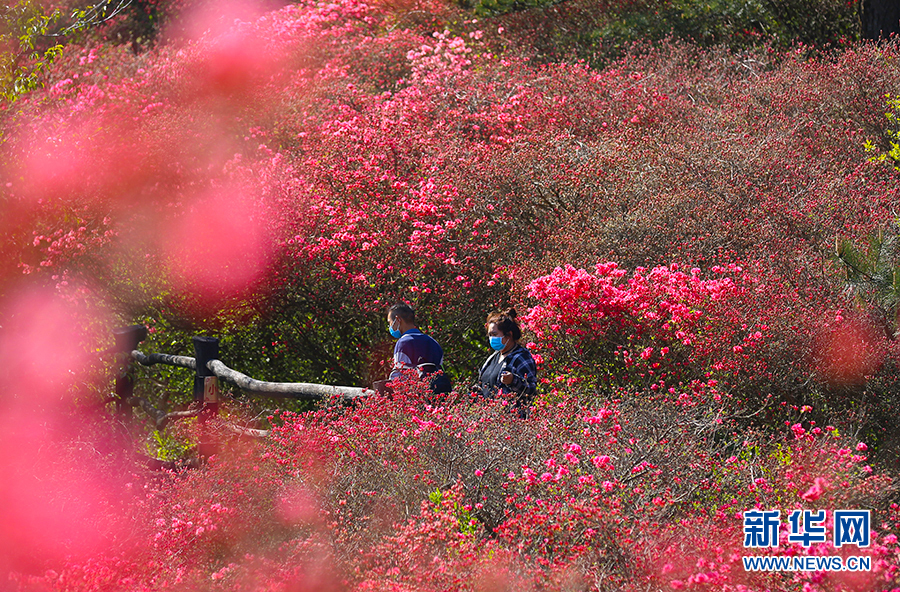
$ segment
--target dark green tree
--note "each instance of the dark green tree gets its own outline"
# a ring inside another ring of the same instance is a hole
[[[900,3],[896,0],[862,0],[861,7],[861,15],[862,35],[863,39],[887,39],[893,34],[900,34]]]
[[[837,241],[835,258],[841,265],[846,275],[845,293],[856,302],[868,308],[875,320],[890,338],[896,338],[898,329],[897,313],[900,302],[900,224],[896,222],[868,238],[865,245],[857,246],[847,239]]]

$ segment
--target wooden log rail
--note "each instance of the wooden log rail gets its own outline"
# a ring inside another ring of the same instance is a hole
[[[170,420],[197,416],[201,426],[200,456],[206,457],[216,450],[207,426],[209,420],[217,415],[219,402],[218,379],[229,382],[245,392],[255,395],[296,398],[302,400],[327,400],[336,399],[346,403],[374,394],[374,390],[357,387],[338,386],[309,383],[285,383],[260,381],[230,368],[218,359],[220,342],[215,338],[197,336],[193,338],[196,357],[181,356],[159,353],[144,354],[137,349],[138,344],[147,337],[147,329],[139,324],[115,331],[116,346],[114,350],[124,356],[125,360],[116,378],[116,394],[114,398],[119,415],[130,416],[133,407],[141,407],[153,421],[157,430],[162,430]],[[134,362],[147,367],[159,364],[191,369],[195,371],[192,409],[185,411],[168,412],[155,408],[146,398],[134,396],[133,369]],[[225,428],[236,434],[254,437],[266,437],[269,431],[225,424]]]
[[[129,353],[133,359],[144,366],[150,366],[160,364],[181,367],[193,370],[196,370],[196,362],[195,358],[158,353],[146,355],[138,350],[133,350]]]
[[[218,359],[212,359],[207,362],[206,366],[213,375],[238,387],[243,391],[254,394],[278,397],[288,397],[304,400],[321,400],[336,397],[349,401],[374,394],[373,390],[359,387],[337,386],[312,383],[288,383],[260,381],[230,368]],[[181,367],[196,370],[196,358],[157,353],[146,355],[138,350],[133,350],[130,355],[136,361],[145,367],[160,364]]]
[[[356,387],[337,386],[309,383],[284,383],[260,381],[247,376],[228,367],[219,360],[215,359],[207,362],[207,367],[219,378],[235,385],[247,392],[272,396],[283,396],[306,400],[318,400],[339,397],[348,401],[374,394],[373,390]]]

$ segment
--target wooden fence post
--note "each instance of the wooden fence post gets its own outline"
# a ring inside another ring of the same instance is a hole
[[[134,362],[131,358],[131,352],[137,348],[138,344],[147,337],[147,329],[142,325],[133,325],[128,327],[114,330],[115,348],[116,353],[120,354],[124,359],[120,360],[117,368],[115,381],[116,409],[117,415],[125,421],[130,421],[132,414],[132,406],[127,402],[134,394]]]
[[[216,452],[217,447],[210,433],[208,424],[210,419],[218,414],[218,379],[207,366],[208,362],[219,358],[219,339],[210,337],[194,336],[193,341],[195,352],[196,367],[194,383],[194,401],[202,410],[198,418],[200,429],[200,441],[198,445],[198,451],[201,458],[207,458]]]

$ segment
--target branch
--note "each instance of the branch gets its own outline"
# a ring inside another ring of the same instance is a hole
[[[168,420],[167,413],[153,406],[149,400],[143,397],[135,396],[129,398],[127,402],[133,406],[140,406],[145,413],[153,419],[156,431],[159,431],[163,430]]]
[[[169,421],[199,416],[203,409],[201,408],[185,411],[180,411],[166,412],[157,408],[147,399],[143,397],[135,396],[129,398],[127,402],[134,407],[136,405],[141,407],[143,411],[153,419],[156,431],[163,431],[169,422]]]
[[[132,0],[120,0],[119,4],[113,10],[108,16],[101,16],[99,6],[107,6],[111,3],[107,0],[94,5],[89,9],[90,15],[86,12],[83,18],[78,20],[71,25],[63,29],[59,33],[47,34],[43,36],[48,37],[63,37],[74,31],[82,30],[90,26],[94,26],[102,24],[111,20],[120,14],[126,8],[131,5]]]

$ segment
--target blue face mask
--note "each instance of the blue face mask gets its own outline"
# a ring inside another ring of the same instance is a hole
[[[392,324],[390,325],[389,326],[389,332],[392,337],[396,339],[398,339],[402,334],[400,330],[396,329],[393,328],[393,324]]]
[[[491,348],[495,350],[500,351],[504,349],[503,336],[490,336],[489,339]]]

